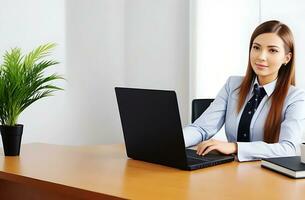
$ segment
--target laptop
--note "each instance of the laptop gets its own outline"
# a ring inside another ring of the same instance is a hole
[[[212,166],[223,163],[229,162],[234,160],[234,155],[225,155],[214,153],[210,153],[204,156],[197,155],[195,150],[185,148],[183,133],[180,118],[177,99],[175,91],[156,90],[116,87],[115,90],[119,111],[123,132],[127,156],[133,159],[159,164],[184,170],[192,170]]]

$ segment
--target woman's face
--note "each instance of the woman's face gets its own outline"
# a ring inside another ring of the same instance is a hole
[[[263,85],[271,82],[277,78],[278,72],[282,64],[287,64],[290,60],[292,55],[290,52],[286,54],[285,52],[284,43],[280,37],[274,33],[265,33],[257,36],[254,40],[251,48],[250,55],[250,61],[252,68],[258,77],[258,80],[261,85]]]

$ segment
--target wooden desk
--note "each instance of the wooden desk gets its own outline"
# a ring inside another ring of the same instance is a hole
[[[45,144],[27,144],[22,146],[20,157],[4,157],[0,149],[0,199],[115,199],[119,198],[136,199],[232,199],[305,199],[305,179],[295,180],[260,167],[260,162],[254,162],[242,163],[234,162],[190,172],[129,159],[125,155],[124,145],[108,145],[75,147]]]

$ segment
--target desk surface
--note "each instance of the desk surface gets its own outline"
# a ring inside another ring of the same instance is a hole
[[[118,197],[132,199],[200,199],[198,198],[210,199],[305,199],[305,179],[296,180],[268,170],[260,167],[260,162],[249,162],[243,163],[233,162],[193,171],[184,171],[159,165],[147,163],[126,158],[125,150],[123,145],[113,145],[83,146],[79,147],[44,144],[26,144],[22,146],[20,157],[4,157],[1,149],[0,152],[0,178],[21,183],[34,184],[38,181],[51,185],[59,185],[63,187],[71,187],[87,191]]]

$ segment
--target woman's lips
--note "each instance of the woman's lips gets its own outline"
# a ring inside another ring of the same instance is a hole
[[[256,63],[257,66],[261,68],[267,68],[269,66],[265,65]]]

